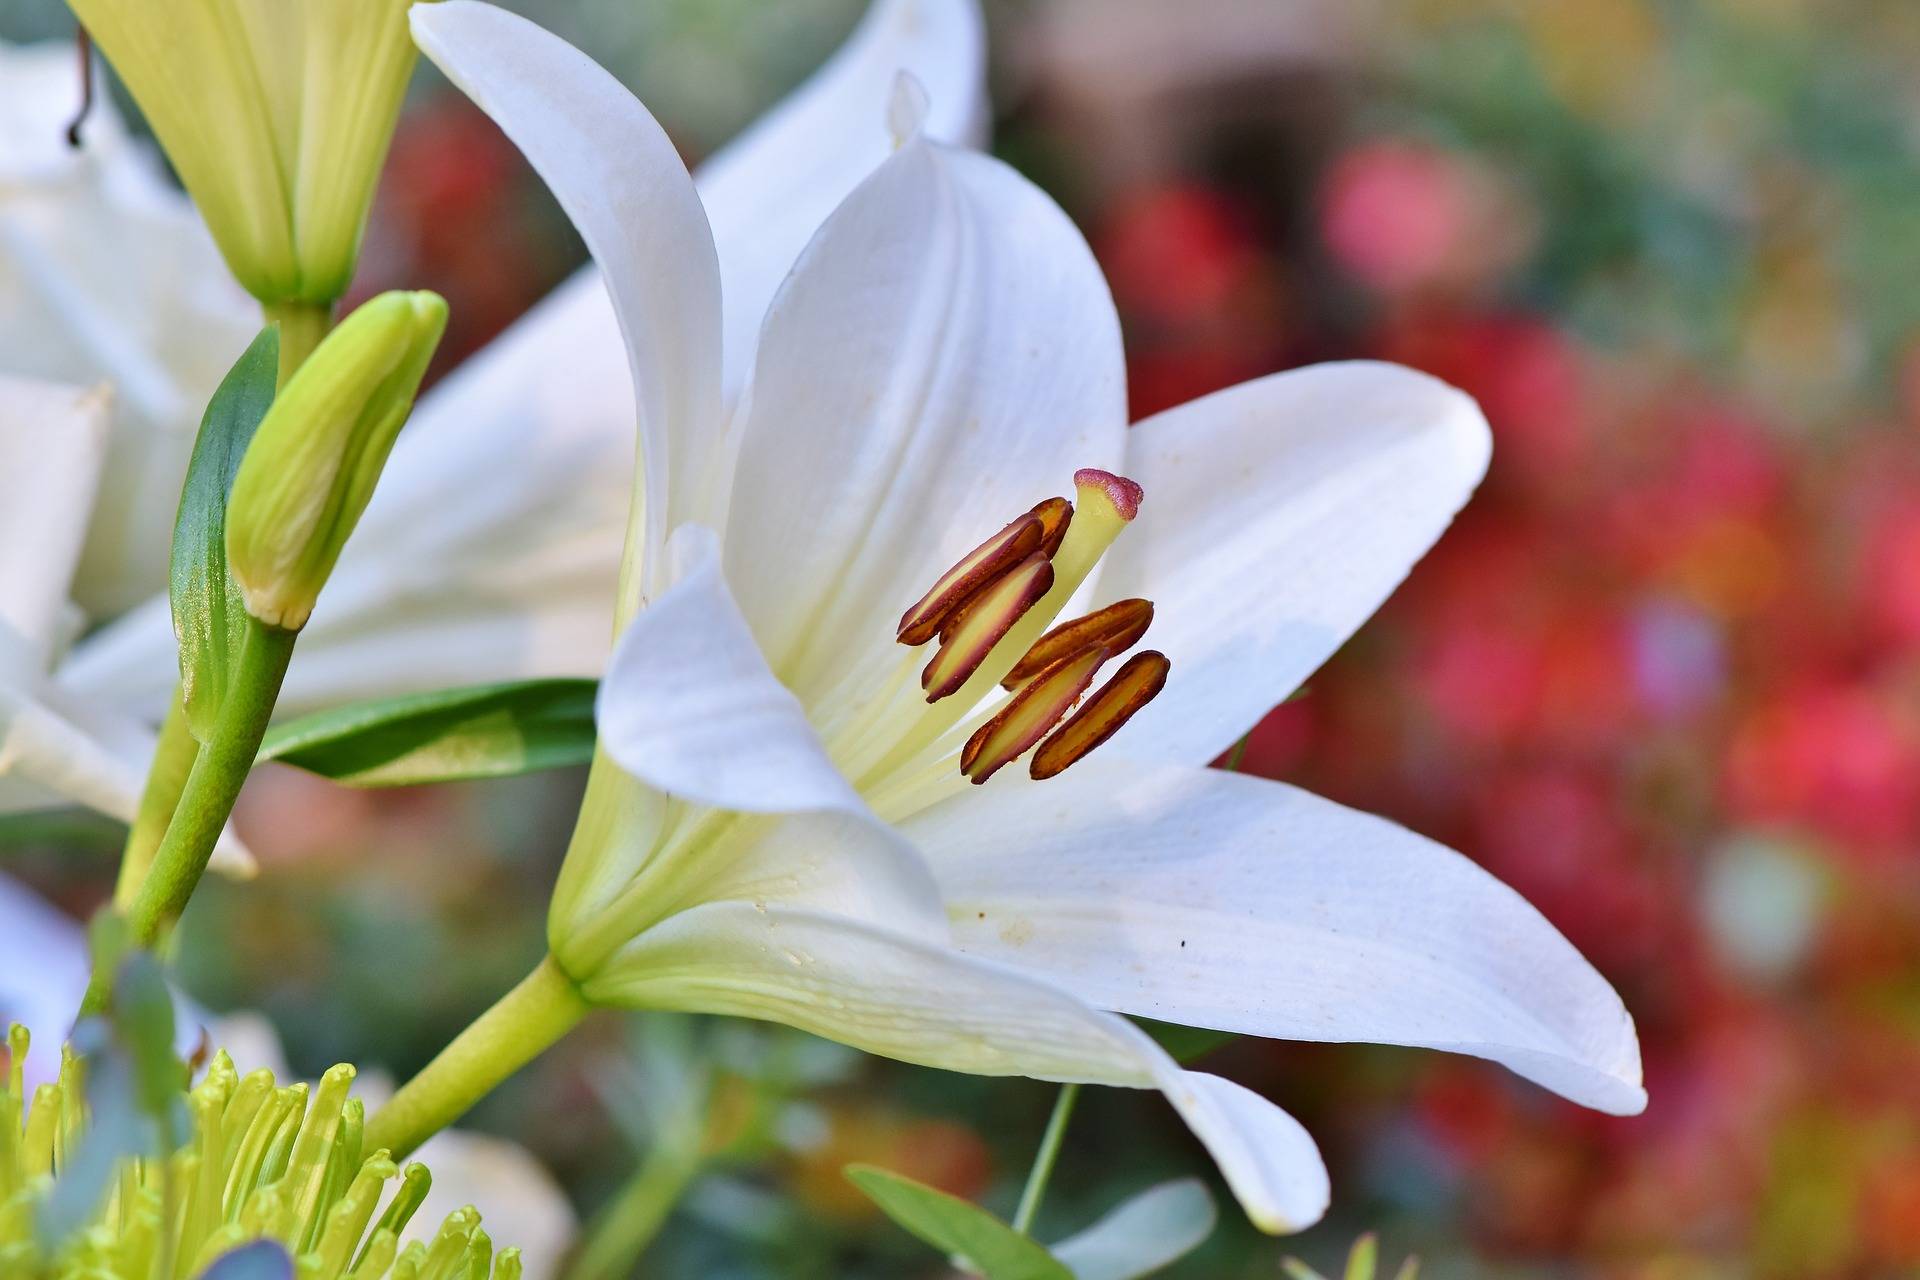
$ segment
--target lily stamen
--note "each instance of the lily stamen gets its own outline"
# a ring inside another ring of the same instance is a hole
[[[1145,599],[1126,599],[1051,629],[1046,629],[1137,513],[1144,494],[1134,481],[1089,467],[1075,473],[1077,504],[1059,496],[1042,501],[963,557],[901,619],[896,638],[914,646],[938,636],[941,647],[921,673],[929,704],[951,698],[950,710],[920,714],[898,741],[871,757],[860,777],[876,783],[890,774],[909,790],[926,785],[912,769],[916,761],[989,698],[996,683],[1016,692],[1003,705],[988,708],[968,737],[960,757],[961,773],[977,784],[1045,740],[1059,742],[1048,755],[1049,777],[1107,739],[1164,684],[1168,660],[1155,653],[1151,663],[1132,662],[1096,697],[1097,715],[1077,716],[1055,732],[1085,694],[1102,664],[1137,644],[1152,623],[1153,605]]]
[[[1156,696],[1164,687],[1170,667],[1169,659],[1157,651],[1145,651],[1132,657],[1099,691],[1043,742],[1030,761],[1029,774],[1036,781],[1057,775],[1112,737],[1129,719]]]
[[[1003,575],[1053,540],[1054,546],[1041,553],[1049,561],[1057,544],[1039,516],[1030,513],[1021,515],[969,553],[939,579],[930,590],[901,617],[897,637],[900,643],[915,647],[928,641],[941,629],[943,621]]]
[[[1075,706],[1091,684],[1101,665],[1111,656],[1111,651],[1098,646],[1063,658],[1046,668],[1016,693],[998,713],[971,736],[961,754],[961,771],[976,785],[983,783],[995,772],[1033,747]]]
[[[1052,564],[1036,551],[966,603],[965,616],[959,620],[923,672],[922,685],[930,704],[958,691],[995,649],[1017,621],[1047,594],[1055,582]],[[1038,521],[1029,526],[1038,535]]]
[[[1153,604],[1147,600],[1135,598],[1121,601],[1054,628],[1041,637],[1001,683],[1008,689],[1016,689],[1042,671],[1065,657],[1097,646],[1106,648],[1114,655],[1127,651],[1144,636],[1153,619]]]

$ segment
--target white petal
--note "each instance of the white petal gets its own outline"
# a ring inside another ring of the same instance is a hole
[[[1204,1184],[1196,1179],[1183,1179],[1157,1185],[1127,1200],[1082,1232],[1049,1248],[1051,1253],[1071,1270],[1076,1280],[1136,1280],[1171,1264],[1204,1242],[1216,1224],[1218,1214]]]
[[[429,1245],[447,1215],[468,1205],[480,1211],[481,1226],[497,1245],[519,1248],[525,1261],[522,1280],[550,1280],[560,1274],[562,1262],[578,1233],[578,1222],[568,1199],[550,1171],[527,1149],[507,1139],[463,1129],[444,1129],[430,1138],[411,1156],[433,1172],[428,1194],[414,1214],[404,1239],[418,1239]],[[368,1099],[369,1114],[376,1106]],[[364,1099],[366,1090],[355,1089]]]
[[[61,1044],[70,1029],[88,981],[89,965],[83,930],[74,921],[7,876],[0,873],[0,1031],[15,1021],[26,1027],[32,1036],[26,1068],[28,1087],[51,1080],[58,1071]]]
[[[1144,1034],[1122,1019],[1094,1011],[1060,990],[998,964],[984,962],[888,929],[799,908],[719,901],[676,915],[637,938],[583,988],[591,1000],[635,1007],[711,1012],[776,1021],[908,1062],[985,1075],[1020,1075],[1162,1090],[1209,1149],[1254,1223],[1269,1231],[1298,1230],[1317,1220],[1327,1204],[1326,1174],[1311,1140],[1292,1119],[1259,1096],[1219,1078],[1182,1070]]]
[[[47,382],[0,376],[0,631],[11,635],[6,660],[30,664],[37,671],[51,656],[90,518],[108,437],[108,395],[104,389],[88,390]]]
[[[1096,757],[1041,785],[969,792],[910,819],[902,829],[931,859],[955,924],[955,946],[1044,976],[1098,1006],[1180,1023],[1280,1038],[1417,1045],[1485,1057],[1583,1105],[1618,1114],[1637,1113],[1646,1103],[1634,1024],[1613,989],[1531,905],[1469,860],[1398,826],[1277,783],[1213,770],[1150,766]]]
[[[51,40],[19,47],[0,42],[0,215],[0,369],[75,384],[112,383],[115,401],[113,432],[86,548],[72,588],[75,600],[93,616],[106,616],[142,599],[162,583],[179,487],[201,408],[225,371],[261,325],[257,306],[232,279],[192,205],[164,173],[155,148],[129,139],[108,95],[96,96],[81,128],[82,146],[68,146],[65,126],[79,111],[81,88],[72,41]]]
[[[126,823],[133,820],[156,743],[156,734],[144,725],[43,681],[0,685],[0,814],[80,804]],[[257,870],[254,859],[229,828],[224,828],[208,865],[224,874],[246,879]]]
[[[668,794],[721,808],[751,812],[840,811],[865,814],[865,805],[830,759],[797,699],[772,675],[721,574],[717,537],[698,525],[684,525],[674,532],[670,545],[674,584],[629,625],[614,654],[596,703],[597,727],[603,749],[630,773]]]
[[[525,19],[476,0],[445,0],[410,10],[416,42],[517,144],[553,190],[605,275],[628,350],[639,408],[645,536],[629,535],[630,554],[642,557],[630,571],[619,615],[629,613],[656,570],[648,563],[664,540],[668,495],[705,471],[704,451],[720,426],[720,283],[712,237],[691,180],[664,131],[640,103],[592,59]]]
[[[969,144],[981,142],[986,120],[984,28],[974,0],[877,0],[847,42],[803,85],[703,165],[696,178],[711,221],[723,281],[726,381],[732,398],[749,375],[761,322],[775,293],[808,240],[840,202],[891,153],[886,108],[897,74],[909,71],[927,90],[930,111],[921,128],[934,139]],[[690,508],[679,513],[674,521],[711,518]]]
[[[721,813],[675,802],[620,771],[603,756],[594,761],[581,826],[562,869],[548,915],[556,956],[571,974],[598,972],[612,952],[638,933],[678,911],[715,900],[806,906],[910,931],[922,938],[944,941],[950,931],[933,876],[918,852],[892,829],[863,812],[826,810],[766,816]]]
[[[137,767],[24,691],[0,688],[0,777],[33,785],[46,797],[42,803],[76,803],[130,823],[136,811],[144,777]],[[9,798],[10,806],[28,807],[17,794]]]
[[[1316,366],[1241,385],[1151,418],[1132,429],[1125,466],[1146,491],[1140,517],[1118,542],[1099,581],[1103,598],[1142,596],[1157,602],[1152,643],[1173,660],[1168,689],[1114,743],[1113,749],[1140,759],[1201,763],[1223,751],[1290,694],[1368,618],[1445,529],[1486,471],[1491,436],[1471,399],[1431,377],[1391,365],[1359,362]]]
[[[26,1071],[27,1087],[52,1080],[58,1072],[61,1045],[71,1028],[88,983],[91,965],[83,926],[10,877],[0,873],[0,1035],[9,1023],[16,1021],[27,1027],[32,1037]],[[176,1046],[183,1054],[191,1051],[199,1041],[200,1027],[211,1019],[176,992],[175,996]]]
[[[725,552],[729,579],[775,670],[810,706],[851,672],[891,670],[899,658],[892,631],[899,615],[959,556],[1037,501],[1069,491],[1078,466],[1116,467],[1124,447],[1124,381],[1117,320],[1106,284],[1077,230],[1045,194],[997,160],[914,141],[897,152],[837,210],[807,249],[769,312],[758,358],[730,509]]]

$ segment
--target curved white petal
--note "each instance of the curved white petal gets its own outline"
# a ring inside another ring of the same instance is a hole
[[[1139,714],[1113,748],[1136,758],[1201,764],[1227,748],[1293,691],[1371,615],[1445,529],[1485,472],[1491,445],[1486,423],[1471,398],[1435,379],[1397,366],[1357,361],[1309,367],[1241,385],[1156,416],[1132,429],[1125,466],[1146,493],[1139,517],[1114,547],[1099,581],[1103,598],[1146,597],[1157,603],[1152,642],[1173,664],[1167,691]]]
[[[704,452],[720,427],[720,284],[712,237],[691,180],[666,134],[641,104],[592,59],[526,19],[475,0],[444,0],[410,10],[414,36],[421,49],[507,133],[548,183],[603,271],[628,350],[639,409],[641,480],[636,516],[645,532],[629,532],[629,562],[618,617],[629,614],[657,570],[651,563],[665,536],[668,494],[704,472]]]
[[[108,392],[0,375],[0,640],[6,641],[0,663],[20,662],[36,675],[52,655],[93,506],[108,438]],[[7,677],[0,664],[0,681]]]
[[[0,814],[81,805],[125,822],[133,820],[156,743],[156,734],[142,723],[71,695],[51,683],[30,681],[12,685],[0,683]],[[258,869],[251,855],[229,827],[224,828],[209,865],[224,874],[245,879]]]
[[[959,556],[1037,501],[1068,491],[1077,466],[1117,467],[1124,445],[1124,379],[1117,321],[1108,288],[1077,229],[1044,193],[999,161],[916,140],[905,144],[834,213],[807,249],[770,309],[758,355],[729,513],[725,552],[728,578],[776,673],[810,706],[854,672],[888,672],[899,660],[892,630],[899,615]]]
[[[616,648],[595,704],[601,746],[628,772],[668,794],[724,809],[770,813],[834,810],[865,814],[865,805],[832,762],[798,702],[769,669],[722,576],[717,536],[699,525],[684,525],[675,531],[668,547],[674,584],[631,622]]]
[[[76,921],[9,876],[0,873],[0,1034],[15,1020],[28,1028],[32,1038],[26,1070],[27,1087],[54,1079],[59,1067],[61,1046],[71,1028],[88,983],[91,968],[85,929]],[[176,993],[176,1047],[185,1054],[198,1043],[206,1016]]]
[[[672,917],[635,939],[582,988],[591,1000],[633,1007],[701,1011],[776,1021],[880,1054],[930,1066],[987,1075],[1020,1075],[1162,1090],[1207,1147],[1254,1223],[1269,1231],[1300,1230],[1319,1218],[1328,1200],[1326,1173],[1310,1137],[1285,1113],[1250,1091],[1214,1076],[1182,1070],[1140,1030],[1032,977],[882,927],[799,908],[716,901]]]
[[[300,643],[279,706],[288,715],[358,699],[465,683],[540,676],[598,674],[613,638],[613,595],[631,500],[636,406],[626,352],[599,268],[585,267],[421,399]],[[880,0],[846,46],[803,86],[695,173],[699,193],[713,223],[723,288],[730,388],[744,379],[751,358],[737,344],[756,335],[769,299],[804,244],[833,207],[889,153],[883,106],[899,69],[907,69],[931,88],[932,109],[924,127],[932,137],[971,141],[985,116],[983,55],[971,0]],[[172,693],[173,639],[165,602],[157,600],[85,640],[60,674],[67,686],[157,721]],[[156,520],[128,521],[128,535],[96,531],[96,541],[112,541],[122,562],[138,543],[151,563],[142,588],[130,590],[124,565],[98,596],[118,612],[164,578],[165,538],[134,538],[130,530],[170,527],[171,499]],[[161,466],[116,438],[107,486],[125,449],[130,474],[179,476],[194,424],[187,420]],[[197,234],[213,280],[225,280],[214,249],[194,219]],[[246,339],[241,333],[222,362],[206,374],[200,401]],[[173,325],[176,337],[206,334],[205,322]],[[189,271],[172,294],[197,297]],[[150,266],[182,259],[157,251],[142,256]],[[71,78],[71,49],[61,47],[60,73]],[[675,495],[676,509],[698,510],[693,495]],[[138,494],[163,496],[164,485],[149,482]]]
[[[813,234],[845,197],[892,152],[885,108],[897,74],[907,71],[927,89],[930,111],[921,128],[934,139],[972,145],[983,140],[987,116],[984,29],[975,0],[876,0],[850,38],[808,81],[706,162],[696,176],[711,221],[723,283],[726,381],[731,399],[748,378],[761,323],[776,290]],[[711,520],[711,513],[684,508],[674,520]]]
[[[770,815],[722,812],[678,803],[620,771],[604,755],[596,759],[579,829],[561,872],[548,915],[554,955],[571,974],[595,973],[629,938],[674,913],[713,900],[804,906],[907,930],[922,938],[945,941],[949,931],[937,884],[923,858],[890,827],[861,810],[826,809]]]
[[[125,822],[133,821],[144,780],[141,770],[40,701],[20,691],[0,688],[0,778],[31,788],[23,791],[16,786],[0,805],[7,808],[22,809],[77,803]]]
[[[1048,1248],[1071,1271],[1076,1280],[1134,1280],[1155,1273],[1199,1246],[1211,1234],[1218,1217],[1212,1198],[1203,1182],[1192,1178],[1163,1183],[1134,1196],[1079,1233]]]
[[[61,1044],[71,1026],[88,981],[89,962],[81,926],[11,878],[0,873],[0,1031],[15,1021],[26,1027],[32,1037],[25,1071],[28,1087],[51,1080],[58,1071]]]
[[[1469,860],[1403,828],[1277,783],[1213,770],[1152,766],[1096,757],[1043,784],[961,794],[901,825],[932,863],[949,906],[957,947],[1043,975],[1096,1006],[1182,1023],[1281,1038],[1417,1045],[1486,1057],[1577,1102],[1611,1113],[1634,1114],[1646,1104],[1633,1020],[1611,987],[1531,905]]]
[[[114,395],[113,436],[72,596],[93,617],[130,607],[164,581],[169,537],[199,409],[260,324],[258,306],[233,281],[191,203],[165,176],[155,148],[129,138],[108,96],[96,98],[81,127],[81,147],[69,146],[65,133],[80,107],[80,78],[71,40],[0,45],[0,230],[0,371],[78,384],[111,383]]]

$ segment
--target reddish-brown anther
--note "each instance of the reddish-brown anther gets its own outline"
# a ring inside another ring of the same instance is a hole
[[[1043,529],[1043,539],[1040,550],[1047,558],[1052,559],[1066,535],[1074,513],[1072,504],[1068,499],[1056,496],[1045,500],[1032,508],[1030,513],[1041,521]]]
[[[1029,765],[1030,776],[1038,781],[1055,776],[1106,741],[1163,689],[1171,666],[1167,658],[1157,651],[1146,651],[1132,657],[1098,692],[1039,747]]]
[[[1052,588],[1054,576],[1052,565],[1036,551],[967,601],[966,613],[949,631],[941,647],[922,672],[922,686],[931,704],[958,691],[1017,621]]]
[[[898,642],[915,647],[935,637],[947,616],[1013,566],[1038,552],[1047,535],[1043,521],[1031,512],[1020,516],[966,555],[948,571],[901,618],[897,634]]]
[[[993,717],[970,737],[961,754],[961,770],[976,784],[984,783],[992,774],[1039,742],[1073,707],[1089,687],[1101,664],[1111,655],[1098,647],[1069,655],[1038,674]]]
[[[1001,683],[1009,689],[1017,688],[1042,670],[1064,657],[1095,647],[1101,647],[1116,655],[1129,649],[1143,637],[1153,620],[1153,605],[1149,600],[1135,598],[1119,601],[1095,612],[1053,628],[1039,639]]]

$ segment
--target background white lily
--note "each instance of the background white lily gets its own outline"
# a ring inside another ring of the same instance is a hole
[[[0,336],[0,373],[89,386],[112,384],[112,433],[73,586],[73,598],[93,620],[105,619],[147,598],[164,582],[171,528],[197,424],[214,387],[260,326],[258,307],[232,280],[190,201],[167,179],[154,148],[129,136],[107,94],[98,95],[79,130],[80,147],[69,147],[66,131],[82,107],[78,63],[72,43],[0,44]]]
[[[613,595],[632,490],[634,395],[626,355],[600,273],[589,265],[423,398],[390,458],[377,492],[301,639],[279,706],[288,715],[356,699],[501,679],[600,673],[613,638]],[[802,247],[836,204],[889,153],[883,108],[899,70],[909,70],[938,95],[926,128],[932,136],[957,140],[976,138],[986,120],[984,37],[974,0],[878,0],[849,40],[812,78],[701,167],[697,178],[726,286],[722,396],[732,399],[751,366],[751,349],[768,302]],[[165,598],[155,598],[81,644],[59,673],[60,684],[75,693],[157,723],[173,690],[173,638]]]
[[[1633,1024],[1610,987],[1535,910],[1464,858],[1401,829],[1283,786],[1203,769],[1346,639],[1441,532],[1484,473],[1490,437],[1472,401],[1428,377],[1381,364],[1330,365],[1259,380],[1127,429],[1118,325],[1104,281],[1078,233],[1053,202],[1004,164],[920,136],[911,86],[892,111],[898,150],[823,224],[767,312],[750,388],[730,413],[723,391],[722,275],[695,189],[652,117],[587,57],[521,19],[471,0],[415,8],[421,48],[503,126],[551,185],[607,275],[636,378],[645,487],[634,517],[621,617],[637,613],[602,687],[601,742],[632,778],[599,761],[549,919],[553,958],[590,1001],[767,1017],[909,1061],[967,1071],[1162,1088],[1207,1145],[1253,1220],[1271,1231],[1307,1226],[1325,1209],[1328,1182],[1310,1138],[1285,1113],[1234,1083],[1180,1067],[1111,1009],[1259,1034],[1426,1045],[1485,1056],[1591,1107],[1630,1113],[1645,1104]],[[903,752],[873,754],[873,736],[898,727],[897,614],[973,543],[1089,465],[1128,472],[1148,496],[1097,582],[1101,595],[1156,598],[1176,684],[1096,759],[1043,786],[1007,776],[971,789],[949,767],[965,729]],[[949,784],[917,785],[944,765]]]
[[[144,723],[66,692],[47,677],[47,671],[81,621],[69,593],[109,449],[112,396],[105,387],[89,389],[0,375],[0,814],[79,802],[127,822],[135,816],[155,735]],[[214,855],[224,870],[243,871],[252,865],[243,848],[228,834]]]

